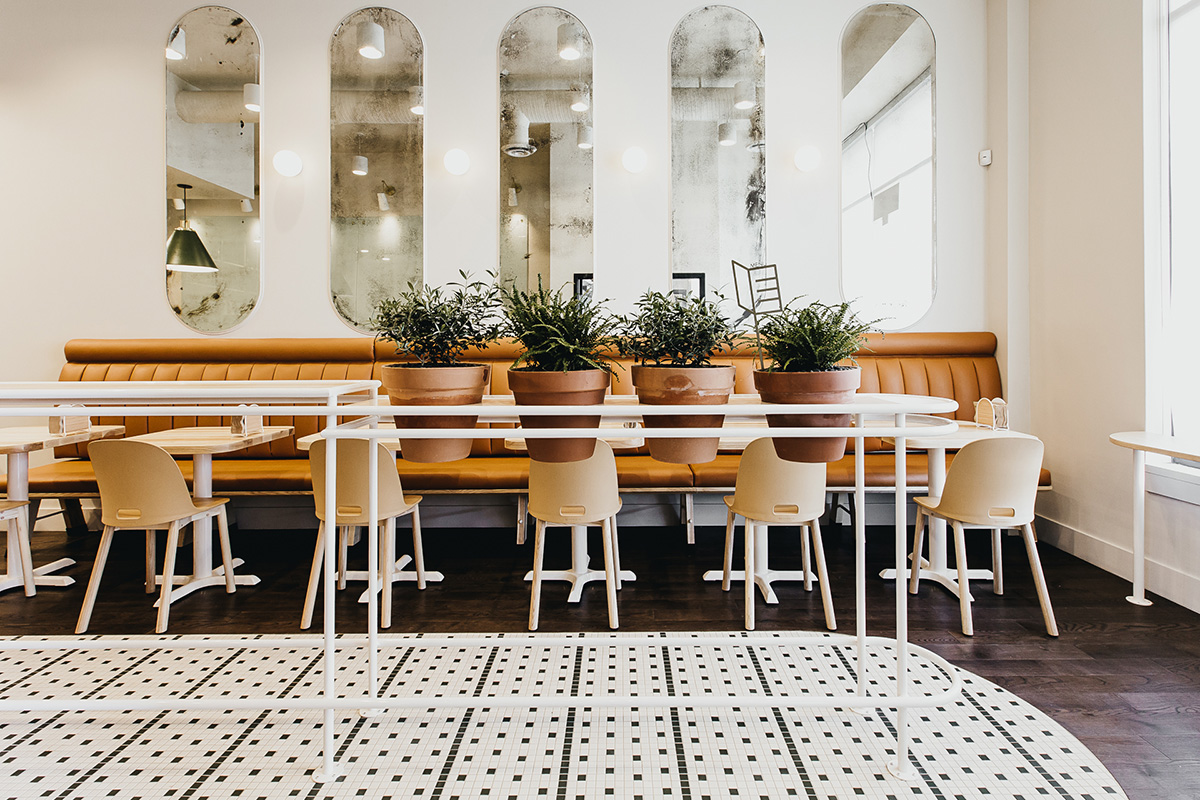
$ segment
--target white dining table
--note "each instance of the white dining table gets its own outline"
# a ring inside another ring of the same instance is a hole
[[[48,426],[24,426],[0,428],[0,453],[7,457],[7,499],[13,501],[28,501],[29,456],[32,452],[107,438],[115,438],[124,435],[124,426],[92,426],[84,430],[61,434],[51,433]],[[33,569],[35,585],[68,587],[74,583],[74,578],[52,574],[75,563],[73,559],[64,558]],[[14,532],[9,531],[7,546],[6,571],[0,578],[0,592],[23,585],[19,567],[16,562],[19,551]],[[32,534],[35,520],[30,516],[28,530]]]
[[[906,449],[925,450],[927,454],[928,472],[928,495],[939,498],[944,487],[946,478],[946,454],[948,450],[958,450],[970,442],[995,438],[1037,438],[1025,433],[977,425],[973,422],[960,421],[956,432],[925,436],[919,433],[922,424],[936,424],[918,417],[910,420],[910,424],[917,432],[905,439]],[[957,569],[949,566],[948,551],[949,545],[945,520],[929,516],[928,559],[921,559],[919,569],[920,579],[940,585],[956,597],[960,594]],[[968,569],[968,580],[993,580],[994,576],[991,569]],[[880,578],[891,580],[896,578],[895,568],[880,571]],[[882,437],[885,442],[895,443],[893,437]]]

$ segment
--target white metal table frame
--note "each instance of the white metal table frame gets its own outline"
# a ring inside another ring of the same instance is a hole
[[[1133,561],[1132,594],[1126,597],[1127,602],[1141,606],[1149,606],[1153,603],[1145,595],[1145,495],[1146,491],[1145,470],[1147,452],[1188,460],[1200,460],[1200,443],[1186,441],[1172,436],[1141,431],[1128,431],[1111,434],[1109,438],[1111,443],[1131,450],[1133,457]]]
[[[906,584],[897,580],[895,593],[896,635],[894,641],[896,686],[895,695],[867,695],[866,634],[864,436],[895,436],[895,564],[902,570],[907,559],[905,424],[909,414],[936,414],[954,410],[956,401],[936,397],[860,394],[851,403],[826,405],[728,405],[721,410],[727,415],[761,416],[766,413],[850,413],[856,427],[739,429],[740,434],[785,437],[849,436],[855,441],[856,653],[856,691],[854,695],[732,695],[717,697],[679,695],[514,697],[380,697],[378,690],[378,523],[369,526],[368,693],[358,697],[337,695],[334,599],[334,537],[326,537],[323,577],[323,689],[320,698],[110,699],[0,699],[0,711],[130,710],[323,709],[322,765],[312,776],[317,783],[334,779],[341,771],[335,759],[335,709],[358,709],[363,716],[397,708],[732,707],[895,709],[897,746],[888,771],[904,781],[918,776],[909,759],[908,709],[942,706],[962,689],[961,677],[942,657],[917,648],[950,676],[950,687],[939,694],[912,695],[909,691]],[[82,390],[66,399],[114,406],[107,411],[133,416],[224,415],[234,411],[226,406],[123,405],[129,401],[255,402],[268,405],[272,415],[323,415],[326,419],[326,517],[336,518],[336,442],[344,438],[378,439],[397,435],[376,428],[379,415],[478,415],[481,422],[508,422],[520,415],[588,414],[603,417],[712,413],[711,406],[616,407],[612,406],[458,407],[338,405],[338,396],[368,390],[374,401],[378,381],[330,382],[323,406],[286,406],[287,402],[312,401],[312,396],[298,398],[279,385],[278,392],[232,395],[217,388],[207,396],[163,390],[162,382],[135,398],[101,390],[89,394]],[[173,640],[116,637],[45,639],[25,637],[0,643],[0,652],[16,650],[76,649],[294,648],[303,638],[248,638]],[[388,641],[387,646],[504,648],[509,647],[594,646],[595,639],[518,635],[475,641],[433,637]],[[52,405],[65,399],[52,382],[39,393],[0,383],[0,417],[63,414]],[[514,430],[476,428],[468,429],[426,429],[408,432],[423,438],[512,437]],[[696,637],[685,642],[697,645],[782,647],[793,643],[775,637],[746,637],[734,639]],[[601,429],[519,429],[526,438],[601,436]],[[368,450],[369,519],[378,517],[378,462]],[[663,645],[662,637],[624,637],[605,642],[605,646]],[[695,428],[658,428],[642,431],[646,437],[695,437]],[[845,645],[848,636],[794,641],[803,645]],[[865,428],[866,416],[891,418],[893,426]],[[338,415],[366,416],[339,426]],[[946,419],[943,431],[954,432],[957,424]],[[76,413],[96,413],[94,407]]]

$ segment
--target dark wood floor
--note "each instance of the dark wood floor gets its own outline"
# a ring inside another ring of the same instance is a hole
[[[1007,594],[995,597],[986,583],[975,587],[975,637],[960,634],[957,601],[942,589],[926,584],[911,602],[911,640],[1017,693],[1071,730],[1105,763],[1133,800],[1200,798],[1200,616],[1158,598],[1152,608],[1126,604],[1127,583],[1053,548],[1043,547],[1043,558],[1061,631],[1059,639],[1047,638],[1019,539],[1006,539]],[[447,580],[419,593],[411,583],[397,586],[395,631],[522,631],[526,625],[529,593],[523,578],[532,558],[532,546],[517,547],[511,530],[434,530],[425,533],[428,566],[445,572]],[[699,529],[697,546],[686,547],[682,528],[622,528],[622,564],[639,575],[618,595],[624,631],[739,630],[742,617],[741,595],[697,580],[702,571],[720,565],[723,530]],[[170,633],[285,633],[297,630],[314,533],[235,531],[234,551],[263,582],[230,595],[213,588],[183,599],[172,607]],[[30,599],[13,589],[0,597],[0,635],[71,633],[99,538],[40,531],[34,541],[35,564],[67,555],[79,562],[68,571],[79,583],[67,589],[46,588]],[[117,537],[89,632],[131,634],[153,633],[155,613],[141,587],[143,543],[139,534]],[[602,583],[590,585],[578,606],[567,606],[565,584],[547,584],[543,599],[541,631],[607,630]],[[823,621],[819,593],[784,584],[777,608],[758,604],[759,630],[821,628]],[[833,528],[825,534],[841,631],[853,631],[853,543],[848,530]],[[869,632],[886,636],[893,630],[894,583],[868,579]],[[346,591],[337,598],[338,630],[365,631],[365,607],[355,603],[359,591]],[[871,576],[891,561],[891,529],[882,528],[869,534]],[[778,568],[798,568],[796,539],[776,532],[771,562]],[[567,563],[567,532],[553,531],[547,549],[547,565]],[[977,555],[982,566],[991,558],[985,534],[979,534]],[[365,562],[361,544],[351,555]]]

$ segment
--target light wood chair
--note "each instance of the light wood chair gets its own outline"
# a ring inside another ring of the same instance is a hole
[[[800,526],[806,592],[812,589],[809,546],[810,534],[815,555],[817,576],[828,629],[835,630],[836,625],[819,521],[825,511],[826,467],[825,463],[806,463],[787,461],[778,457],[771,438],[760,438],[751,442],[741,456],[733,496],[726,496],[727,516],[722,589],[728,591],[730,587],[735,516],[743,516],[745,523],[745,626],[748,631],[755,629],[755,556],[757,536],[769,525]]]
[[[89,444],[88,451],[96,477],[101,500],[101,516],[104,529],[75,633],[83,633],[87,629],[114,532],[118,530],[145,530],[146,575],[144,588],[149,595],[155,591],[155,530],[168,530],[156,630],[160,634],[167,630],[177,551],[182,527],[201,519],[216,517],[227,594],[236,590],[229,539],[225,497],[194,500],[177,463],[164,449],[150,443],[127,439],[95,441]]]
[[[6,522],[10,536],[9,541],[16,541],[18,550],[16,555],[20,566],[26,596],[35,596],[36,592],[32,563],[28,524],[29,506],[28,501],[0,501],[0,522]]]
[[[393,553],[397,518],[411,514],[413,535],[413,555],[418,589],[426,589],[419,507],[422,496],[404,494],[394,456],[380,443],[359,439],[345,439],[337,444],[337,517],[334,524],[339,533],[339,588],[344,588],[347,551],[353,529],[371,524],[368,515],[368,465],[366,460],[370,446],[375,448],[378,461],[378,521],[385,524],[379,548],[382,586],[381,627],[390,627],[392,614]],[[325,471],[327,440],[318,438],[309,449],[316,514],[320,523],[300,627],[306,629],[311,626],[324,551],[328,522],[325,517],[326,495]]]
[[[1034,508],[1044,447],[1040,440],[1031,437],[981,439],[965,445],[951,462],[941,497],[916,497],[917,513],[914,525],[914,545],[909,591],[914,594],[918,591],[920,555],[926,522],[931,516],[945,520],[952,526],[958,575],[960,607],[963,634],[974,635],[964,535],[964,528],[992,529],[994,588],[997,594],[1003,593],[1000,533],[1002,529],[1017,528],[1022,532],[1047,631],[1050,636],[1058,636],[1058,630],[1037,549],[1033,530]]]
[[[528,513],[535,519],[535,547],[528,630],[538,629],[544,552],[545,529],[549,526],[600,525],[602,530],[609,623],[611,629],[619,628],[615,591],[620,587],[616,516],[622,505],[618,489],[615,457],[609,444],[597,440],[592,457],[581,461],[560,463],[530,461]]]

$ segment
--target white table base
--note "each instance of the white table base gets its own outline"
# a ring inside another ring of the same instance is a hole
[[[1134,486],[1133,497],[1133,561],[1132,594],[1126,597],[1127,602],[1141,606],[1150,606],[1154,604],[1145,595],[1145,450],[1133,449]]]
[[[568,603],[580,603],[582,595],[582,590],[587,583],[598,580],[603,581],[606,577],[604,570],[589,569],[590,560],[587,549],[587,526],[571,526],[572,544],[572,566],[566,570],[542,570],[542,581],[567,581],[571,583],[571,589],[568,598]],[[621,582],[636,580],[636,574],[628,570],[619,570],[618,589]],[[532,582],[532,571],[526,573],[524,581]]]
[[[394,561],[391,583],[417,582],[417,575],[415,571],[401,571],[404,567],[413,562],[412,557],[406,554]],[[345,581],[356,581],[369,582],[370,576],[368,570],[346,570],[345,575]],[[440,582],[444,580],[444,575],[440,571],[424,570],[425,582]],[[363,591],[359,598],[358,603],[368,603],[370,598],[370,588]],[[382,591],[382,575],[377,588],[377,593]]]
[[[754,580],[767,604],[777,604],[779,600],[772,587],[775,581],[805,581],[807,590],[811,590],[811,585],[819,580],[816,574],[806,563],[806,569],[798,570],[774,570],[769,567],[768,552],[769,526],[761,525],[755,538],[754,569]],[[704,581],[717,582],[723,581],[723,570],[708,570],[702,576]],[[730,570],[730,581],[745,581],[745,570]],[[808,558],[807,552],[805,558],[806,562]]]
[[[28,501],[28,463],[29,457],[27,452],[16,452],[7,454],[8,500],[17,501]],[[19,547],[15,533],[10,531],[7,538],[6,572],[0,576],[0,592],[24,586],[18,561]],[[64,558],[33,569],[35,586],[52,586],[63,587],[72,585],[76,582],[72,577],[53,575],[52,573],[75,564],[74,559]],[[26,528],[31,536],[35,520],[30,514]]]

